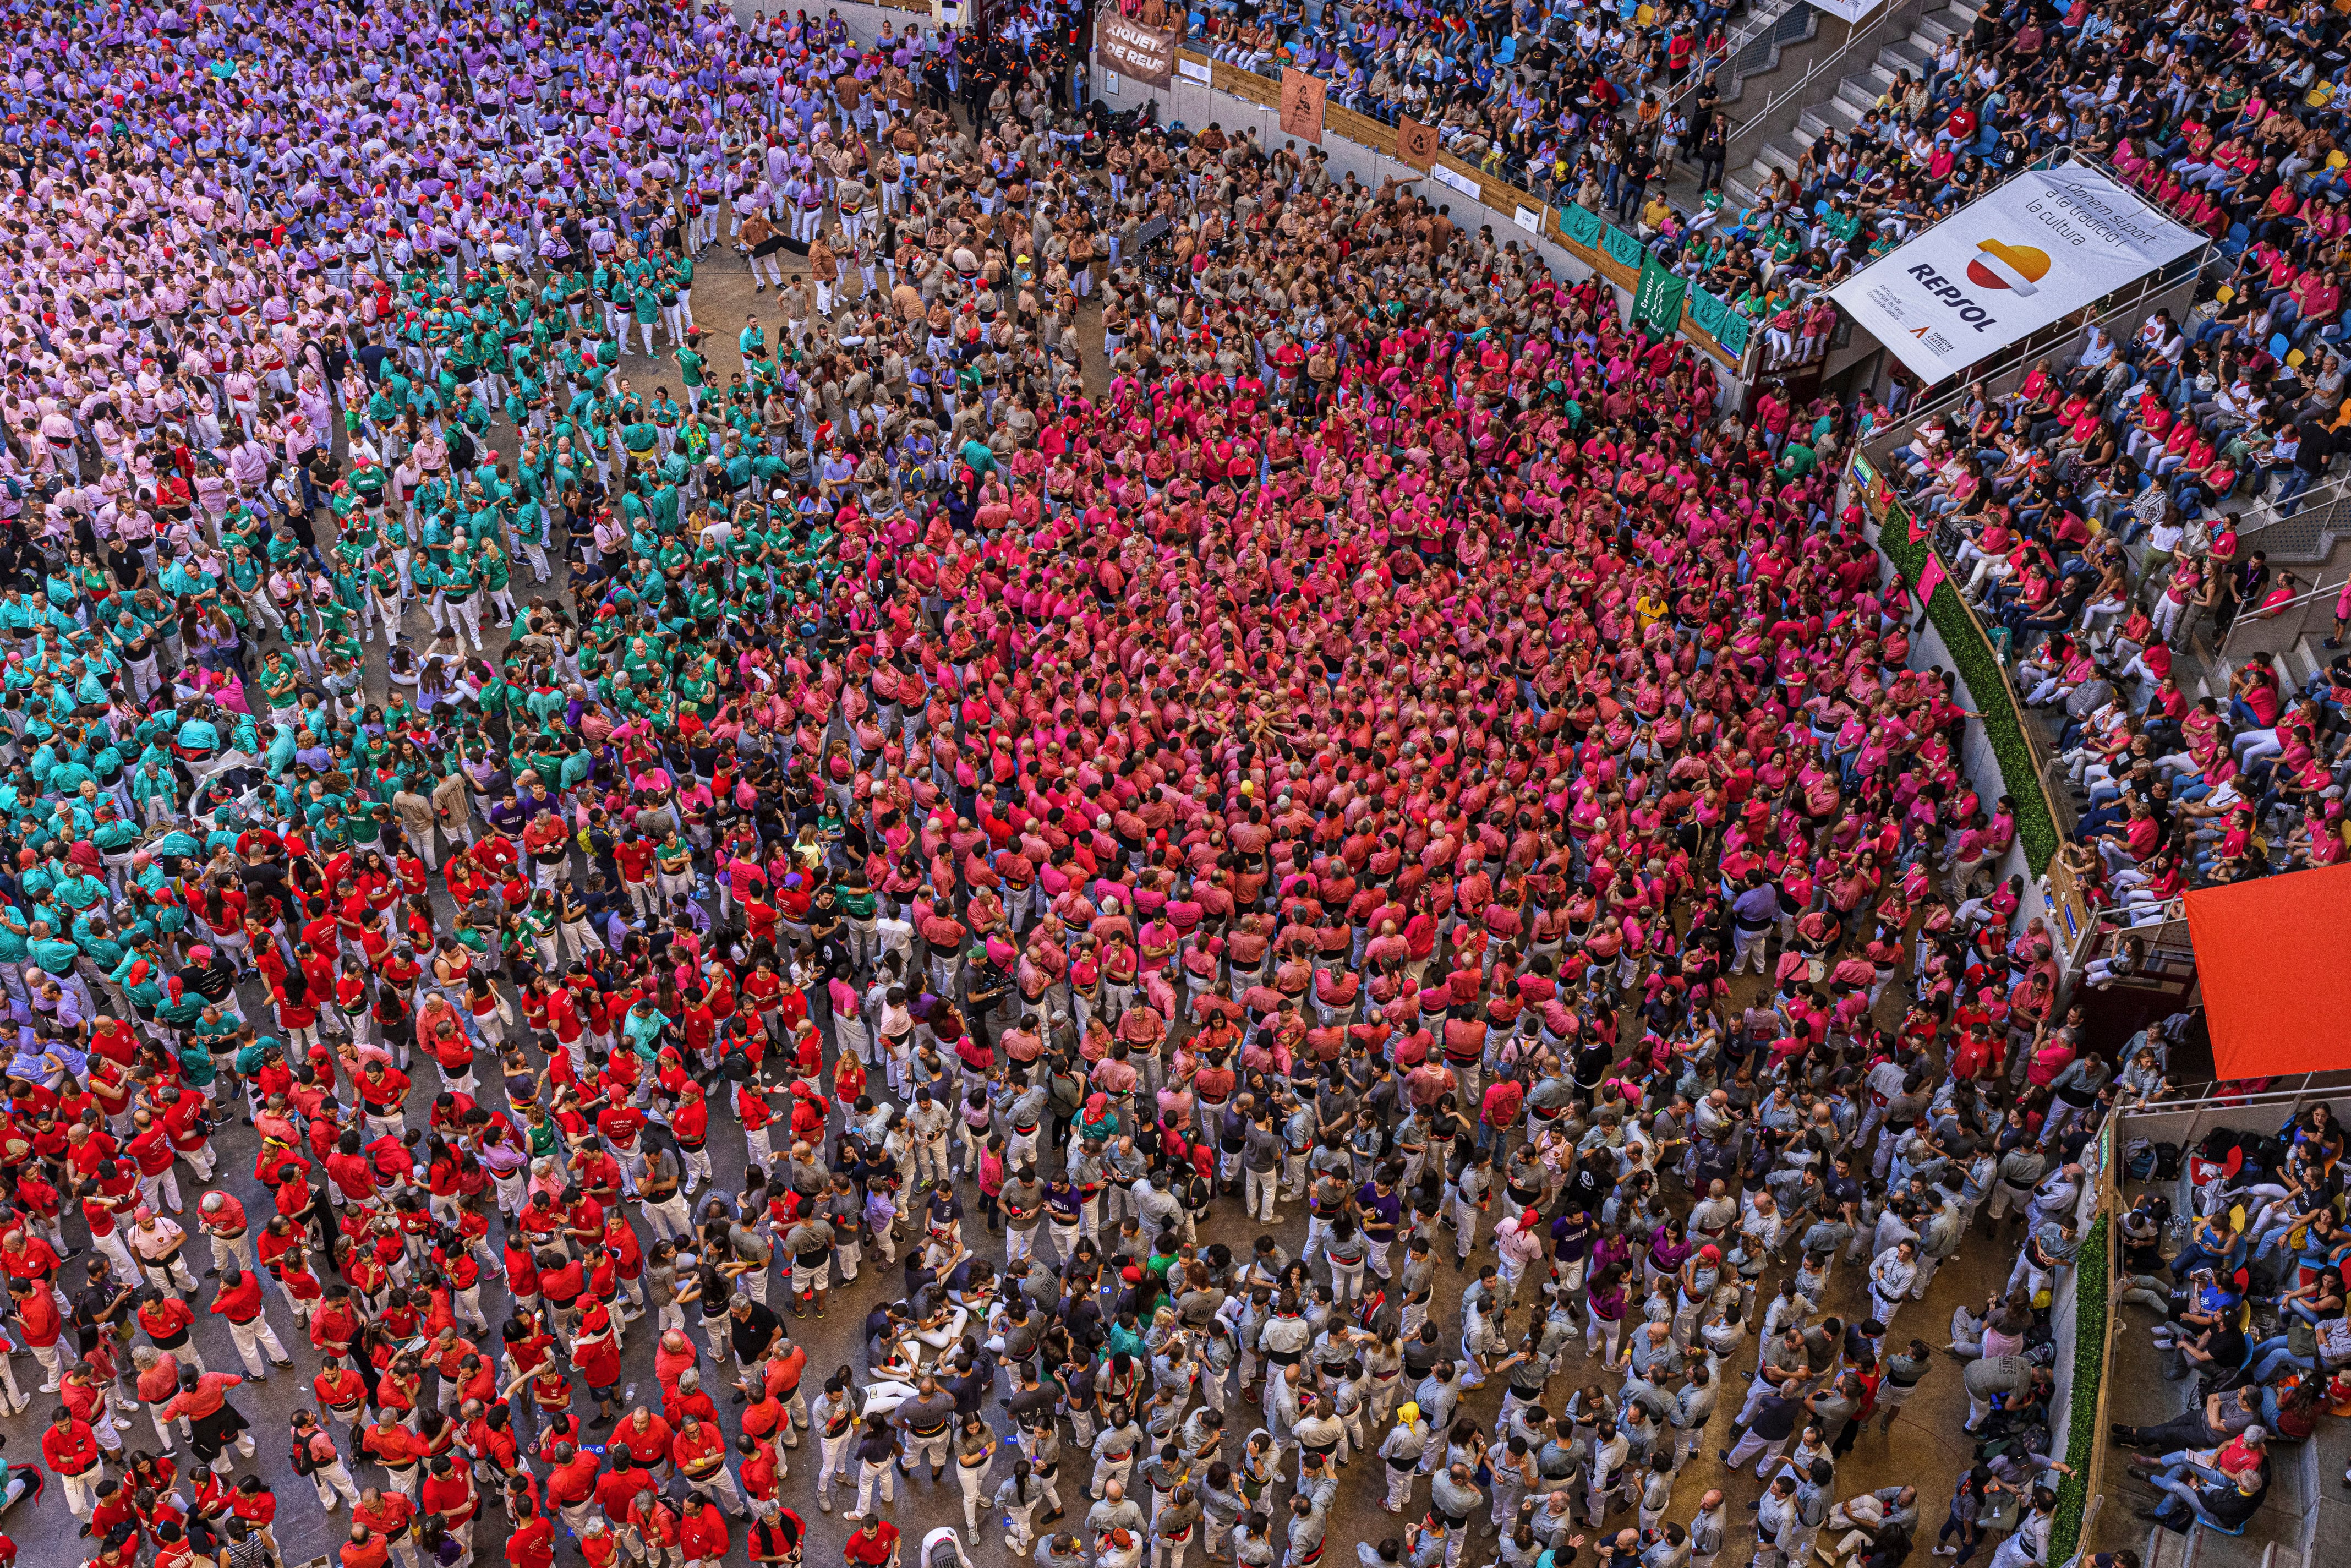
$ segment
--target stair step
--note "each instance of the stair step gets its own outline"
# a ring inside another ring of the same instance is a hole
[[[1918,22],[1911,36],[1915,38],[1923,37],[1933,46],[1938,47],[1947,38],[1962,30],[1963,25],[1947,21],[1929,16]]]
[[[1799,170],[1802,146],[1791,145],[1790,138],[1779,138],[1765,141],[1759,151],[1758,162],[1792,177]]]
[[[1921,78],[1931,68],[1932,56],[1930,51],[1923,50],[1906,40],[1884,46],[1876,57],[1878,63],[1890,71],[1908,70],[1915,78]]]
[[[1816,141],[1822,135],[1849,131],[1859,120],[1860,111],[1843,100],[1830,99],[1818,106],[1800,111],[1796,130],[1806,134],[1810,141]]]
[[[2331,633],[2331,628],[2323,628],[2305,636],[2297,643],[2295,651],[2307,662],[2308,667],[2301,673],[2301,678],[2305,682],[2328,667],[2335,654],[2324,647],[2323,639]]]
[[[1954,0],[1945,10],[1944,15],[1960,18],[1970,29],[1982,9],[1975,5],[1961,3],[1961,0]]]
[[[1859,77],[1848,77],[1839,83],[1834,101],[1852,106],[1857,115],[1873,110],[1877,99],[1883,89],[1873,90],[1866,78]]]

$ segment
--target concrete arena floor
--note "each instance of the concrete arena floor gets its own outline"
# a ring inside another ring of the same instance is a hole
[[[347,1540],[348,1512],[327,1513],[288,1461],[288,1417],[309,1406],[317,1358],[275,1294],[267,1296],[270,1320],[298,1366],[231,1395],[254,1427],[257,1453],[236,1474],[258,1474],[277,1496],[277,1540],[287,1565],[331,1556]],[[1941,1522],[1951,1487],[1970,1455],[1957,1362],[1940,1358],[1889,1435],[1871,1429],[1839,1469],[1839,1495],[1907,1482],[1921,1488],[1922,1554]],[[808,1388],[843,1364],[865,1378],[861,1327],[869,1310],[901,1292],[901,1271],[867,1266],[856,1282],[832,1291],[827,1317],[783,1321],[808,1353]],[[1729,1500],[1729,1531],[1720,1563],[1734,1568],[1753,1555],[1744,1507],[1762,1490],[1750,1469],[1727,1480],[1716,1458],[1754,1364],[1752,1337],[1726,1378],[1707,1451],[1684,1471],[1669,1518],[1687,1521],[1708,1488],[1722,1485]],[[701,259],[694,305],[719,385],[740,366],[735,340],[748,312],[774,329],[773,292],[754,295],[747,269],[723,240]],[[1936,1278],[1929,1298],[1903,1312],[1895,1331],[1941,1346],[1954,1305],[1981,1300],[2006,1278],[2013,1246],[1980,1232]],[[1382,1467],[1374,1456],[1357,1456],[1346,1469],[1327,1538],[1337,1564],[1350,1563],[1353,1545],[1401,1535],[1405,1521],[1384,1512]],[[39,1504],[0,1519],[29,1564],[68,1564],[92,1555],[54,1482]],[[816,1458],[812,1443],[794,1453],[781,1495],[809,1521],[808,1563],[836,1563],[852,1526],[840,1519],[853,1496],[835,1488],[833,1513],[820,1513],[812,1494]],[[936,1486],[920,1469],[884,1512],[915,1543],[933,1527],[963,1524],[959,1493],[951,1477]],[[0,1420],[11,1460],[34,1460],[54,1400],[36,1392],[41,1370],[22,1352],[14,1364],[19,1384],[35,1403],[24,1416]],[[257,1145],[252,1128],[232,1124],[218,1135],[220,1184],[256,1212],[267,1204],[250,1174]],[[203,1281],[194,1340],[211,1368],[241,1370],[224,1321],[205,1312],[215,1281]],[[1237,1200],[1219,1200],[1200,1240],[1221,1240],[1244,1256],[1261,1228],[1242,1218]],[[745,1155],[741,1134],[730,1119],[716,1128],[709,1146],[720,1185],[738,1190]],[[631,1326],[623,1366],[658,1410],[649,1319]],[[1852,1321],[1866,1312],[1862,1268],[1839,1263],[1823,1309]],[[641,393],[664,382],[676,393],[675,362],[628,355],[620,371]],[[999,1521],[983,1514],[979,1541],[966,1545],[979,1568],[1010,1563]],[[1601,1371],[1580,1357],[1580,1343],[1551,1389],[1552,1407]],[[504,1517],[493,1510],[476,1525],[476,1561],[500,1563]],[[1061,1479],[1069,1528],[1081,1525],[1083,1509],[1074,1506],[1089,1468],[1065,1459]],[[439,1079],[420,1058],[408,1109],[421,1126]],[[1002,1240],[988,1237],[967,1186],[967,1242],[1000,1262]],[[1082,312],[1090,383],[1107,382],[1099,358],[1099,311]],[[1304,1241],[1303,1207],[1294,1205],[1271,1233],[1294,1256]],[[1464,1408],[1489,1425],[1502,1399],[1499,1381],[1465,1397]],[[494,1324],[504,1322],[508,1301],[498,1281],[485,1281],[482,1307]],[[122,1418],[126,1443],[134,1451],[155,1440],[144,1416]],[[1248,1406],[1237,1406],[1228,1424],[1228,1456],[1256,1424]],[[1490,1530],[1479,1532],[1462,1560],[1473,1567],[1495,1557]],[[432,636],[423,611],[413,610],[406,632],[421,653]],[[1458,1343],[1458,1302],[1440,1291],[1441,1322]],[[517,598],[542,601],[553,591],[528,584],[527,569],[517,579]],[[741,1527],[733,1527],[729,1564],[748,1564]],[[737,1410],[714,1387],[731,1444]],[[191,1227],[198,1189],[183,1173],[181,1190]],[[249,988],[244,998],[250,1016],[266,1019],[266,1003]],[[1898,1022],[1904,1000],[1890,991],[1881,1021]],[[362,1488],[383,1479],[372,1465],[351,1466]],[[1287,1491],[1273,1500],[1277,1552]],[[508,629],[484,625],[495,654]],[[991,1479],[1009,1474],[1008,1441]],[[1611,1527],[1634,1523],[1629,1511],[1610,1517]],[[78,1262],[68,1264],[68,1281],[78,1284]],[[779,1284],[769,1294],[779,1309],[787,1292]],[[1490,1247],[1481,1243],[1476,1261],[1491,1261]],[[566,1542],[558,1561],[580,1561]],[[183,1476],[193,1462],[182,1445]],[[592,1415],[583,1392],[576,1408]]]

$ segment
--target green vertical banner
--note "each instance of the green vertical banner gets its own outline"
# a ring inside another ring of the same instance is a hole
[[[1611,226],[1604,231],[1599,249],[1611,259],[1629,271],[1639,271],[1648,252],[1639,240],[1619,229]]]
[[[1687,287],[1687,279],[1670,270],[1652,256],[1646,258],[1641,268],[1633,308],[1634,318],[1656,338],[1670,337],[1679,332],[1683,302]]]

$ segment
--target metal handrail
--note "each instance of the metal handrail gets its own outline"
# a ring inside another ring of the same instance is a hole
[[[2314,512],[2330,507],[2351,494],[2351,471],[2332,475],[2294,498],[2296,508],[2293,513],[2280,515],[2266,522],[2242,531],[2240,539],[2248,540],[2263,532],[2290,526]]]
[[[2275,623],[2298,612],[2305,612],[2314,602],[2339,594],[2346,584],[2351,584],[2351,573],[2346,573],[2343,580],[2317,586],[2281,604],[2254,612],[2241,612],[2232,618],[2215,652],[2215,657],[2225,662],[2230,658],[2231,643],[2241,629]],[[2277,651],[2265,651],[2264,655],[2274,658]]]
[[[1708,74],[1729,65],[1734,67],[1730,82],[1717,84],[1726,96],[1738,90],[1743,76],[1735,69],[1736,59],[1758,39],[1772,31],[1797,0],[1788,0],[1767,12],[1764,5],[1754,5],[1741,20],[1744,27],[1726,37],[1721,52],[1706,55],[1689,73],[1681,89],[1666,100],[1667,108],[1679,106],[1694,96]]]
[[[1738,134],[1747,134],[1777,110],[1802,95],[1817,77],[1824,74],[1861,43],[1873,39],[1887,20],[1905,7],[1905,0],[1887,0],[1865,26],[1853,27],[1846,40],[1830,54],[1813,62],[1800,79],[1771,96],[1740,126]],[[1724,143],[1726,154],[1737,139],[1737,135],[1727,135]]]

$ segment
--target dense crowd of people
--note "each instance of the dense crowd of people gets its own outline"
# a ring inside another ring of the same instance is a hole
[[[986,1513],[1052,1568],[1320,1562],[1343,1467],[1371,1469],[1398,1524],[1364,1564],[1711,1568],[1721,1552],[1897,1568],[1919,1544],[1917,1488],[1839,1488],[1839,1466],[1954,1354],[1974,1451],[1945,1537],[2045,1564],[2054,1514],[2048,1292],[2078,1246],[2084,1153],[2113,1105],[2162,1092],[2163,1036],[2119,1064],[2089,1049],[2043,932],[1995,874],[2016,828],[1958,771],[1966,716],[1939,672],[1911,669],[1904,603],[1834,484],[1847,412],[1767,396],[1729,415],[1707,361],[1627,327],[1606,287],[1287,148],[1080,117],[1058,62],[1065,18],[1024,12],[985,39],[642,6],[182,8],[25,16],[7,44],[0,623],[10,631],[0,969],[16,1030],[0,1145],[11,1332],[41,1367],[39,1457],[103,1568],[270,1558],[276,1510],[238,1387],[290,1370],[312,1396],[284,1440],[324,1511],[351,1507],[342,1568],[469,1563],[791,1562],[841,1487],[858,1568],[898,1561],[897,1486],[956,1485],[921,1568],[969,1560]],[[1929,1327],[1918,1301],[1970,1239],[2015,1262],[1989,1301]],[[857,1302],[862,1364],[812,1369],[791,1328]],[[1677,1480],[1708,1446],[1761,1487],[1752,1511]],[[705,323],[694,282],[739,267],[768,311]],[[244,1377],[197,1352],[198,1316],[224,1318]]]
[[[1864,397],[1855,424],[1877,433],[1907,417],[1895,478],[1985,625],[2005,634],[2016,685],[2074,791],[2078,831],[2062,852],[2123,932],[2159,920],[2187,888],[2336,862],[2345,852],[2343,697],[2351,664],[2324,657],[2315,670],[2258,648],[2210,657],[2239,624],[2294,612],[2336,585],[2269,559],[2259,529],[2335,493],[2346,425],[2340,288],[2345,261],[2337,14],[2262,16],[2184,0],[2140,16],[2111,6],[1987,6],[1917,73],[1901,72],[1854,132],[1823,137],[1767,206],[1742,214],[1728,235],[1819,223],[1886,242],[2053,150],[2103,161],[2180,221],[2211,235],[2220,253],[2183,318],[2158,308],[2134,327],[2091,326],[2002,391],[1972,383],[1916,419],[1916,383],[1900,379],[1885,406]],[[2126,976],[2145,956],[2141,942],[2121,934],[2103,960]],[[2323,653],[2339,654],[2349,595]],[[2174,666],[2194,643],[2206,650],[2198,664]],[[1814,261],[1852,260],[1834,245]]]

